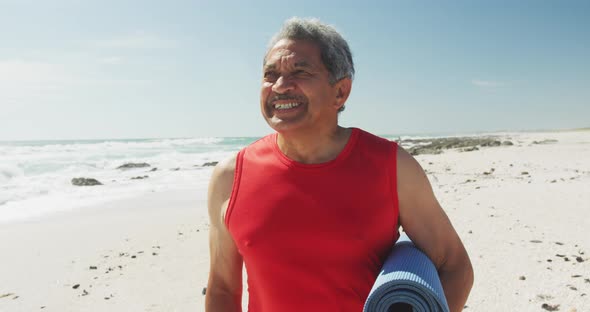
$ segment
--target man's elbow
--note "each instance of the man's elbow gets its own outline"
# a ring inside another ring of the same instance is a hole
[[[238,294],[214,287],[209,286],[206,291],[205,298],[205,310],[208,312],[220,311],[227,312],[242,312],[241,301],[241,294]]]
[[[453,273],[459,275],[463,281],[462,285],[463,284],[466,290],[471,290],[474,282],[474,272],[472,264],[469,257],[466,252],[463,252],[456,263],[454,268],[452,269]]]
[[[470,260],[468,256],[466,257],[465,270],[465,287],[470,291],[474,283],[474,272],[473,267]]]
[[[210,275],[205,295],[205,311],[241,312],[242,310],[241,304],[242,296],[242,287],[241,282],[237,282],[234,284],[229,284],[218,278],[214,275],[210,274]]]
[[[460,287],[465,293],[469,293],[474,283],[474,270],[471,262],[469,257],[464,249],[459,253],[454,255],[454,257],[445,262],[439,269],[439,274],[443,281],[447,281],[451,283],[456,287]]]

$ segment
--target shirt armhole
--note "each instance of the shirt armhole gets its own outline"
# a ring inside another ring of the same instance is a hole
[[[391,148],[392,150],[389,162],[390,170],[390,180],[391,190],[390,188],[392,198],[394,213],[396,217],[396,236],[400,235],[398,232],[400,224],[399,207],[398,189],[397,168],[397,162],[398,144],[392,141]]]
[[[229,225],[231,214],[233,210],[239,189],[241,178],[243,161],[243,157],[246,149],[243,149],[238,152],[236,159],[236,163],[232,188],[228,205],[226,212],[224,221],[227,229],[229,230]]]

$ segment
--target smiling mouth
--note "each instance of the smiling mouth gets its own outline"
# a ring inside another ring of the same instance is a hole
[[[297,107],[301,105],[301,103],[295,102],[291,102],[289,103],[278,103],[273,105],[274,108],[278,110],[284,110],[291,109]]]

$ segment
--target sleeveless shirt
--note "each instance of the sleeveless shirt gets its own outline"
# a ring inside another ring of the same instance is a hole
[[[271,134],[253,143],[238,153],[233,187],[225,217],[225,223],[244,261],[248,278],[249,312],[330,311],[360,312],[387,255],[399,236],[396,161],[397,144],[354,127],[346,146],[334,160],[319,164],[304,164],[291,160],[280,151],[276,142],[277,134]]]

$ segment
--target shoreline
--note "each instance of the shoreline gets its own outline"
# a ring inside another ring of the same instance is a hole
[[[411,133],[391,134],[383,133],[379,134],[375,133],[376,135],[384,137],[417,137],[434,138],[457,137],[472,137],[486,135],[522,134],[546,133],[581,132],[590,131],[590,127],[578,127],[580,128],[530,129],[511,130],[501,129],[495,130],[473,131],[447,132],[442,132],[437,134],[431,133]],[[86,143],[109,142],[120,142],[137,141],[142,142],[164,140],[182,140],[205,139],[227,139],[238,138],[256,140],[268,134],[268,133],[257,136],[242,136],[238,137],[232,136],[192,137],[167,137],[145,138],[110,138],[78,139],[74,138],[66,139],[29,139],[7,140],[0,140],[0,144],[9,144],[27,143],[56,142],[66,144],[74,142]]]

